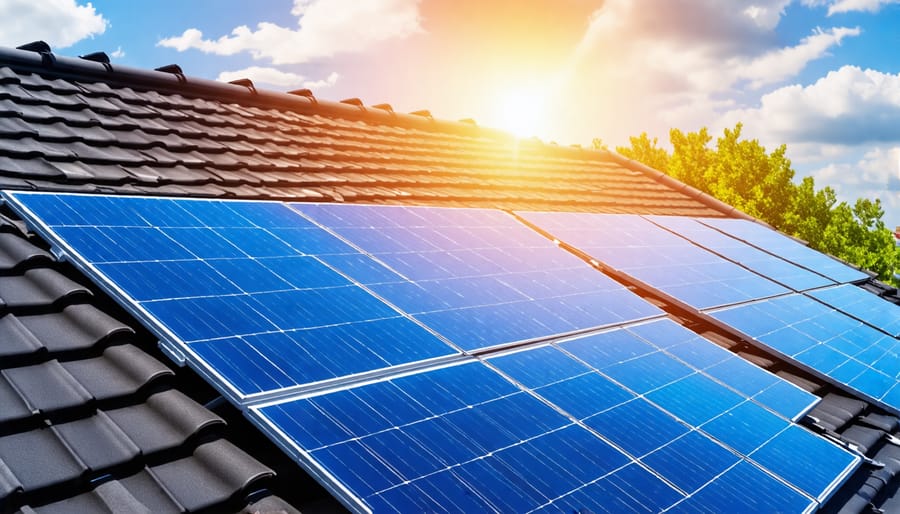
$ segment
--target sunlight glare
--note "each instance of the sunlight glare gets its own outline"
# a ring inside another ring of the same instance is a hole
[[[521,87],[507,90],[499,95],[496,102],[497,111],[494,123],[498,128],[508,131],[521,138],[541,135],[546,132],[545,106],[547,92],[535,87]]]

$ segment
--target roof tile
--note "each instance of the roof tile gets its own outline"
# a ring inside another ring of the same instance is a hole
[[[170,369],[134,345],[128,344],[107,348],[100,357],[61,363],[63,367],[98,401],[134,394],[147,384],[164,377],[170,377],[174,375]]]
[[[76,304],[65,307],[62,311],[45,314],[36,314],[18,317],[18,321],[23,326],[52,353],[92,348],[99,343],[117,337],[130,335],[134,333],[132,329],[92,305],[86,304]]]
[[[79,295],[90,295],[91,293],[88,289],[54,270],[45,268],[39,268],[26,271],[21,276],[0,276],[0,299],[11,309],[15,309],[50,306],[68,297]]]

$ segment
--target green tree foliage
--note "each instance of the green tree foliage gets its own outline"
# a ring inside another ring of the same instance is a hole
[[[685,133],[677,129],[670,130],[671,153],[659,146],[656,138],[651,139],[644,133],[630,139],[630,146],[615,148],[618,153],[664,172],[741,210],[768,223],[781,231],[807,241],[810,246],[879,274],[881,279],[895,283],[894,274],[900,266],[900,252],[895,245],[893,234],[882,221],[884,212],[879,200],[858,199],[853,205],[837,201],[835,191],[829,187],[816,189],[813,178],[805,177],[798,183],[793,180],[795,175],[784,144],[770,153],[756,140],[741,139],[742,125],[738,124],[732,129],[727,129],[713,144],[706,127],[697,132]]]

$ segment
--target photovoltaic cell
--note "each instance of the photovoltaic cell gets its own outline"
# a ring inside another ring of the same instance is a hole
[[[506,213],[486,210],[320,204],[292,204],[293,208],[314,222],[329,229],[373,258],[374,262],[361,262],[354,253],[322,256],[323,260],[466,350],[474,350],[637,320],[662,314],[659,310],[520,223]]]
[[[824,276],[794,264],[776,255],[766,252],[702,223],[694,218],[670,216],[646,216],[649,220],[729,260],[796,291],[802,291],[836,284]]]
[[[345,277],[296,242],[317,241],[322,252],[334,251],[352,255],[352,248],[280,203],[132,198],[43,194],[14,195],[16,200],[38,219],[62,242],[69,255],[82,257],[90,269],[150,319],[221,378],[219,385],[231,388],[240,397],[459,353],[458,351]]]
[[[780,233],[748,220],[717,218],[703,218],[699,220],[706,225],[717,229],[730,236],[744,241],[767,252],[787,260],[807,269],[829,278],[839,283],[848,283],[866,280],[870,277],[862,272],[808,247]]]
[[[781,297],[709,312],[711,316],[745,334],[760,344],[830,379],[837,384],[848,387],[896,412],[900,410],[900,341],[827,305],[805,295],[793,294]]]
[[[711,503],[693,503],[711,509],[720,504],[721,487],[732,487],[731,476],[742,477],[746,490],[764,490],[775,506],[803,511],[825,499],[858,464],[858,458],[815,436],[806,439],[792,431],[807,433],[751,394],[745,394],[683,362],[664,351],[698,339],[710,347],[716,346],[667,320],[626,328],[501,355],[479,362],[457,365],[302,399],[276,402],[253,408],[253,412],[307,458],[306,464],[334,477],[347,487],[350,497],[377,512],[484,510],[526,512],[535,510],[660,511],[699,493]],[[657,367],[688,368],[688,373],[643,394],[607,374],[615,365],[649,356],[658,354]],[[794,452],[811,451],[825,465],[815,477],[795,475],[790,459],[774,459],[789,443]],[[643,339],[653,353],[617,354],[615,364],[603,350],[627,339],[642,340],[638,333],[659,338],[659,346]],[[604,353],[602,370],[587,361]],[[325,417],[331,423],[320,431],[313,420]],[[815,397],[797,389],[812,404]],[[389,405],[397,412],[382,412],[381,407]],[[724,475],[730,478],[726,485],[717,485]]]
[[[696,245],[640,216],[631,215],[533,212],[517,212],[519,216],[555,237],[614,269],[624,273],[696,309],[735,304],[785,293],[788,289]]]
[[[900,336],[900,307],[866,291],[854,285],[847,284],[839,286],[812,291],[808,295],[870,325],[880,329],[894,336]]]

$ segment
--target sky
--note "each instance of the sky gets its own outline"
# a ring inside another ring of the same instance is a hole
[[[900,0],[270,0],[255,2],[232,0],[159,0],[151,2],[108,0],[0,0],[0,17],[16,22],[0,24],[0,45],[15,46],[42,38],[60,55],[79,55],[102,50],[116,63],[149,69],[177,62],[187,75],[222,80],[250,77],[258,87],[284,91],[306,87],[323,99],[361,98],[366,104],[389,103],[399,112],[429,109],[436,117],[448,119],[473,118],[477,123],[564,144],[588,144],[596,137],[613,147],[644,131],[667,146],[670,127],[692,132],[706,126],[714,136],[742,122],[744,136],[757,139],[770,150],[784,143],[798,177],[812,175],[818,187],[832,186],[840,199],[881,198],[888,226],[900,225],[900,58]]]

